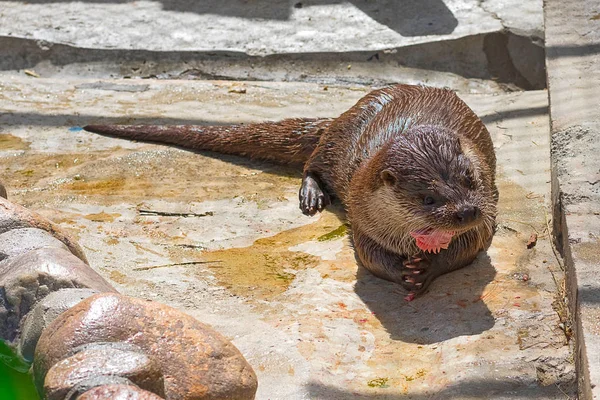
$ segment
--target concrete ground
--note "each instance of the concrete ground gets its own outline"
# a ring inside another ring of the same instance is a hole
[[[231,339],[256,370],[259,381],[258,399],[516,399],[562,399],[572,395],[575,371],[564,331],[564,278],[548,238],[550,178],[547,96],[545,91],[460,95],[488,125],[497,151],[500,197],[499,229],[491,248],[472,265],[438,279],[425,295],[407,304],[399,287],[358,269],[345,233],[342,210],[336,206],[316,217],[302,216],[297,205],[300,171],[228,156],[192,152],[170,147],[108,138],[81,131],[79,126],[95,122],[218,123],[267,120],[303,116],[337,116],[370,90],[362,86],[329,86],[305,83],[60,79],[9,75],[0,82],[0,169],[12,200],[41,213],[72,233],[84,248],[92,266],[124,293],[167,303],[211,325]],[[527,244],[535,232],[538,244],[529,250]]]
[[[259,380],[258,399],[554,399],[575,398],[573,356],[577,358],[583,398],[590,398],[598,377],[594,367],[596,332],[593,249],[596,214],[594,164],[597,103],[594,99],[597,11],[592,1],[546,1],[545,33],[541,0],[425,0],[273,1],[259,0],[51,1],[0,1],[0,174],[8,187],[10,199],[45,215],[79,239],[93,267],[124,293],[170,304],[215,327],[233,341],[256,370]],[[313,218],[303,216],[296,205],[300,171],[238,158],[102,137],[79,130],[87,123],[221,123],[339,115],[373,87],[396,82],[452,87],[482,117],[493,137],[497,153],[500,200],[499,228],[491,248],[469,267],[438,279],[426,295],[407,304],[399,287],[358,269],[345,233],[343,212],[338,205]],[[567,266],[582,265],[564,285],[564,273],[549,241],[548,227],[562,233]],[[547,43],[555,170],[551,202],[550,147],[544,39]],[[579,319],[580,303],[589,318],[576,320],[577,350],[572,353],[571,328],[565,304],[567,287],[571,294],[571,310]],[[562,226],[553,215],[557,204],[564,207]],[[533,249],[526,246],[535,232],[538,239]],[[584,165],[590,173],[575,173]]]

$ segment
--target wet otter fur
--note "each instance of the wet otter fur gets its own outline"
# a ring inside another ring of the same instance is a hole
[[[290,119],[279,122],[222,126],[142,126],[90,125],[83,128],[87,131],[138,140],[176,144],[188,148],[234,154],[286,164],[303,164],[304,172],[299,195],[301,211],[308,216],[322,211],[335,196],[344,204],[352,230],[353,245],[360,263],[376,276],[400,284],[409,291],[407,300],[424,291],[435,277],[470,264],[479,252],[489,247],[495,228],[497,193],[495,182],[495,155],[490,135],[482,122],[466,104],[451,90],[422,86],[396,85],[371,92],[337,119]]]

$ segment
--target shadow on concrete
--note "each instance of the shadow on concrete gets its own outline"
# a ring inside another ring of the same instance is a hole
[[[406,293],[398,284],[379,279],[359,265],[355,287],[355,291],[386,329],[392,339],[410,343],[425,344],[438,343],[458,336],[479,334],[492,328],[495,322],[491,312],[481,298],[485,287],[494,279],[496,272],[487,254],[482,252],[472,264],[464,268],[439,277],[434,281],[427,292],[409,303],[404,300]]]
[[[380,0],[376,1],[370,0],[349,0],[352,4],[378,23],[384,25],[405,37],[436,35],[444,35],[452,33],[458,25],[458,21],[442,0]],[[301,2],[307,5],[336,4],[343,2],[334,0],[314,0]]]
[[[4,112],[0,114],[0,122],[4,125],[21,125],[44,126],[52,127],[65,126],[65,129],[80,127],[90,124],[125,124],[148,125],[152,124],[161,125],[201,125],[205,126],[214,125],[225,125],[220,122],[192,119],[187,119],[156,117],[126,116],[118,117],[101,117],[94,115],[79,114],[77,115],[44,115],[35,113],[19,112]],[[0,133],[2,130],[2,126],[0,126]]]
[[[289,19],[294,2],[286,0],[195,0],[159,0],[155,2],[161,3],[163,10],[167,11],[186,12],[201,14],[214,14],[233,17],[278,20],[285,20]],[[131,3],[131,0],[80,0],[85,3],[104,4],[116,4]],[[63,0],[31,0],[26,3],[35,4],[42,4],[54,2],[66,2]]]
[[[196,125],[209,126],[226,125],[220,122],[192,119],[184,119],[157,117],[157,118],[133,116],[121,117],[101,117],[83,114],[75,115],[43,115],[32,113],[0,113],[0,134],[10,130],[10,126],[19,125],[54,127],[63,127],[74,132],[81,132],[81,127],[90,124],[125,124],[148,125]],[[252,160],[247,157],[208,151],[195,150],[172,144],[159,143],[166,148],[175,148],[215,158],[240,166],[259,169],[265,173],[301,179],[303,167],[299,165],[279,165],[270,161]],[[86,134],[93,135],[99,134],[82,131]],[[118,140],[129,140],[120,138]]]
[[[352,4],[372,19],[404,36],[444,35],[452,33],[458,24],[457,20],[442,0],[349,0]],[[289,20],[292,8],[306,8],[323,5],[340,4],[346,2],[341,0],[229,0],[204,0],[200,1],[182,0],[160,0],[165,11],[189,12],[199,14],[214,14],[226,16],[252,19]],[[125,3],[129,0],[83,0],[92,3],[106,4],[111,3]],[[41,3],[58,2],[63,0],[32,0],[27,3]]]
[[[590,55],[600,54],[600,43],[593,43],[595,44],[590,44],[578,46],[551,46],[546,48],[546,54],[548,59],[554,59],[562,57],[576,57]]]
[[[486,115],[480,117],[484,124],[488,124],[503,120],[520,118],[544,115],[548,115],[548,106],[542,106],[540,107],[535,107],[513,110],[509,110]]]
[[[396,393],[401,389],[391,387],[384,389],[387,393],[367,393],[369,389],[367,380],[364,383],[365,391],[351,391],[315,382],[310,383],[306,386],[310,399],[344,400],[350,399],[361,400],[444,400],[469,398],[470,399],[488,399],[497,398],[508,399],[512,398],[519,399],[532,399],[571,398],[567,394],[574,394],[576,390],[572,387],[561,388],[555,385],[542,386],[531,382],[523,382],[517,376],[513,379],[505,378],[505,380],[495,379],[473,379],[449,386],[436,392],[413,392],[405,394]]]
[[[596,308],[600,303],[600,287],[596,286],[597,287],[586,287],[584,285],[578,289],[578,293],[579,301],[582,305],[594,305]]]

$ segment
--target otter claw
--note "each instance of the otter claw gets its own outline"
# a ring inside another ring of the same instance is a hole
[[[330,202],[327,194],[321,188],[317,180],[309,175],[304,178],[299,194],[300,208],[305,215],[313,215],[318,211],[322,211]]]
[[[417,268],[417,265],[415,265],[423,260],[423,258],[420,258],[416,257],[418,258],[413,258],[403,261],[403,265],[406,267],[411,268]]]

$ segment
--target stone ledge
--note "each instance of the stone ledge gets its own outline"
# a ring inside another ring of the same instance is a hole
[[[542,12],[541,1],[415,0],[402,2],[353,0],[345,2],[324,1],[282,2],[254,1],[250,2],[209,0],[200,2],[186,1],[96,2],[89,3],[61,2],[48,7],[42,2],[8,2],[0,15],[0,70],[32,70],[44,77],[79,76],[103,78],[114,77],[297,81],[344,84],[348,83],[372,85],[426,82],[431,85],[456,87],[460,85],[496,88],[499,83],[526,89],[541,89],[545,85]],[[468,82],[467,79],[482,79],[483,83]]]
[[[600,168],[600,120],[598,100],[600,93],[600,54],[600,33],[597,20],[599,15],[596,2],[569,0],[545,0],[546,58],[551,118],[552,176],[552,195],[554,206],[554,231],[557,243],[564,256],[567,272],[567,288],[573,321],[580,399],[600,398],[600,280],[597,272],[600,261],[600,192],[597,186]]]
[[[376,2],[363,0],[314,2],[308,1],[298,2],[298,7],[287,1],[224,2],[220,0],[184,1],[92,2],[57,2],[48,7],[45,1],[11,2],[4,4],[0,22],[0,35],[32,39],[47,47],[53,44],[67,44],[83,48],[165,51],[233,51],[262,56],[271,54],[370,51],[408,46],[415,44],[453,39],[477,34],[502,31],[505,27],[494,14],[483,9],[477,0],[426,0],[395,2]],[[526,26],[535,26],[542,22],[534,18]],[[521,12],[520,19],[526,19],[526,14]]]

